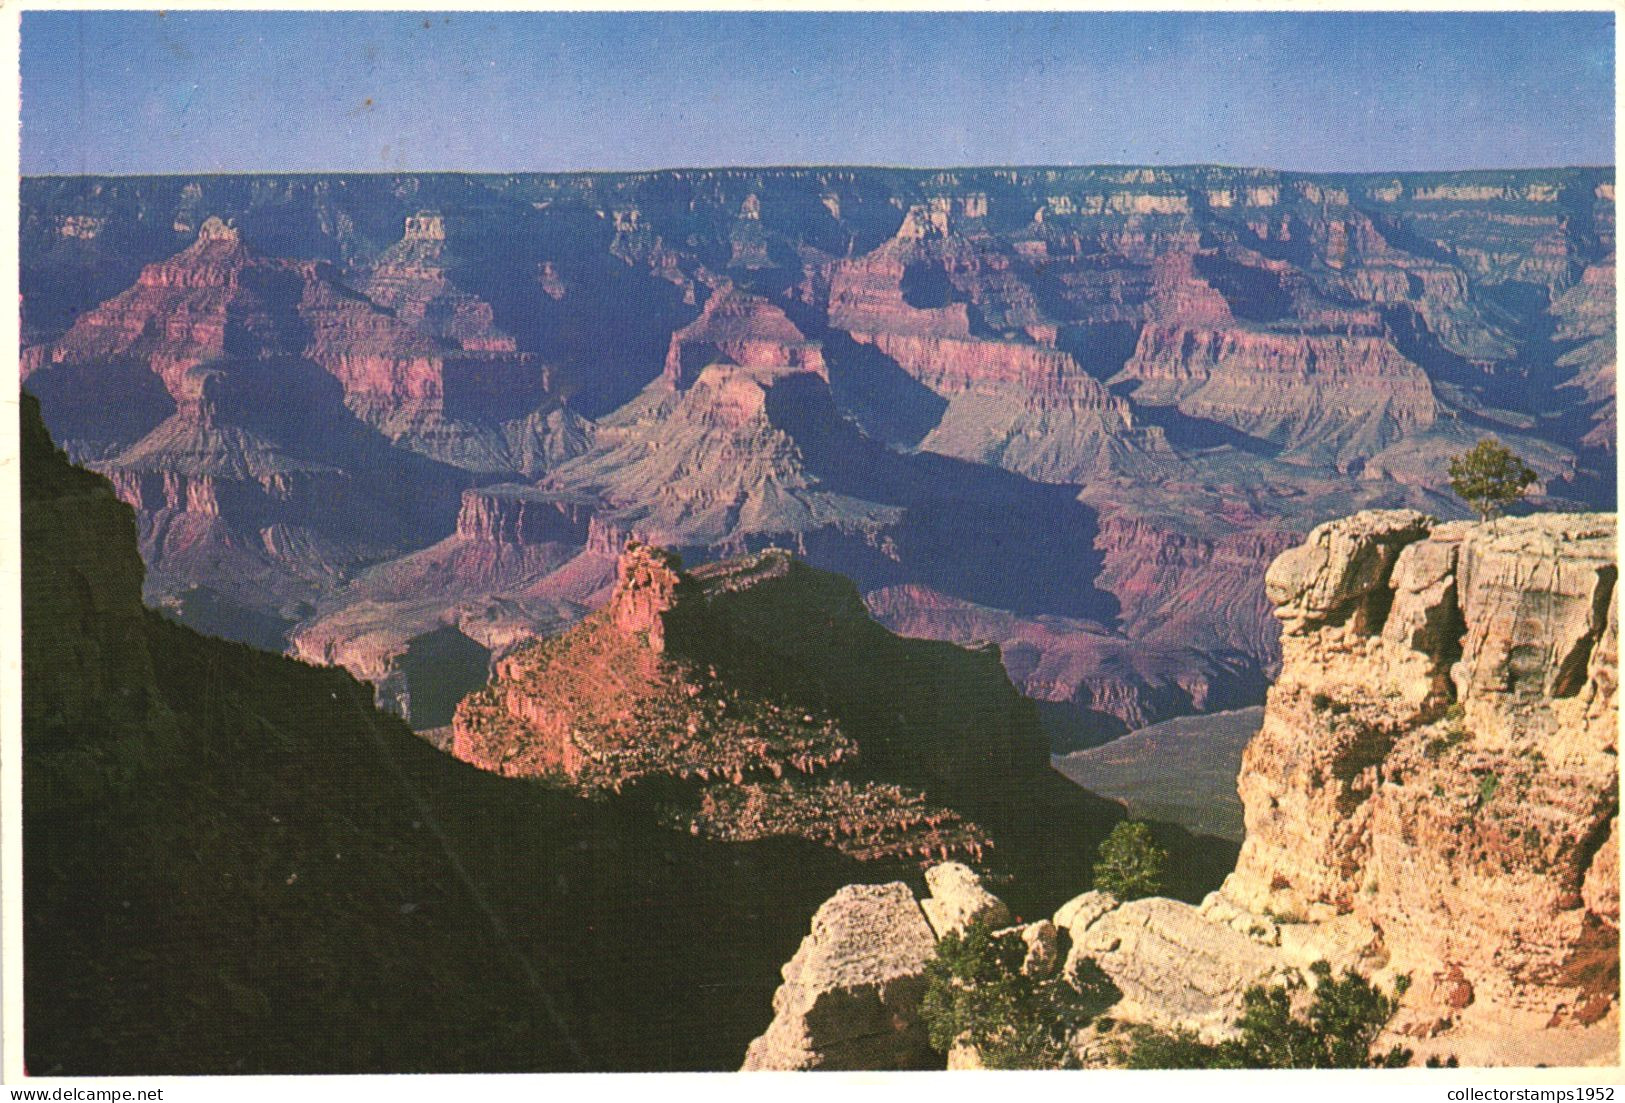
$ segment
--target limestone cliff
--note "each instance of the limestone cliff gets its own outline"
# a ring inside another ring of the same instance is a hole
[[[1283,667],[1239,775],[1247,835],[1236,870],[1199,907],[1160,897],[1122,903],[1099,892],[1084,893],[1058,910],[1052,920],[1069,972],[1091,960],[1121,993],[1112,1018],[1219,1040],[1232,1032],[1252,985],[1312,986],[1315,961],[1354,970],[1401,994],[1400,1008],[1377,1048],[1404,1043],[1420,1058],[1449,1055],[1471,1065],[1617,1064],[1619,967],[1616,552],[1613,514],[1547,514],[1483,523],[1442,523],[1412,510],[1366,511],[1319,527],[1270,566],[1266,591],[1282,624]],[[1074,1038],[1075,1056],[1085,1064],[1110,1063],[1110,1048],[1087,1030]],[[778,1021],[758,1046],[788,1028]]]
[[[1617,836],[1617,641],[1615,521],[1611,514],[1541,515],[1482,524],[1439,524],[1410,512],[1373,512],[1326,525],[1272,566],[1266,585],[1283,623],[1283,671],[1270,695],[1263,729],[1245,753],[1241,781],[1248,837],[1224,895],[1250,908],[1314,920],[1353,915],[1381,932],[1392,970],[1451,981],[1422,985],[1416,1010],[1460,1018],[1464,1030],[1589,1024],[1616,1012],[1618,971]]]

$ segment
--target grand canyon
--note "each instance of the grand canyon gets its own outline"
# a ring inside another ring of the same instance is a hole
[[[1614,493],[1613,182],[1607,170],[1331,177],[1217,168],[927,171],[709,171],[619,175],[27,179],[22,212],[23,378],[69,457],[107,475],[139,520],[147,602],[204,631],[345,668],[378,687],[379,702],[420,728],[440,728],[489,666],[530,635],[556,632],[606,602],[620,546],[632,535],[698,563],[778,545],[852,579],[881,623],[909,636],[997,643],[1016,686],[1039,703],[1054,750],[1067,752],[1178,715],[1258,705],[1280,657],[1261,577],[1270,560],[1322,521],[1372,506],[1466,516],[1448,489],[1445,459],[1494,434],[1533,464],[1547,508],[1611,507]]]
[[[30,1069],[64,1073],[975,1067],[989,1056],[967,1041],[930,1045],[920,1010],[934,948],[975,921],[1020,935],[1031,976],[1104,976],[1117,995],[1111,1016],[1065,1040],[1065,1064],[1109,1067],[1135,1028],[1221,1044],[1258,983],[1312,989],[1320,960],[1401,988],[1383,1036],[1416,1056],[1472,1064],[1619,1063],[1614,179],[1611,167],[1319,175],[1256,167],[734,168],[629,173],[30,176],[21,187],[26,909]],[[1451,487],[1449,460],[1491,436],[1523,457],[1535,481],[1513,516],[1480,523]],[[1097,851],[1132,812],[1168,858],[1160,895],[1122,900],[1092,884]]]

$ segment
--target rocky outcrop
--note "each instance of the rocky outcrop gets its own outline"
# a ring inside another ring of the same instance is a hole
[[[906,884],[850,885],[837,892],[815,914],[810,935],[783,970],[785,981],[773,999],[774,1019],[747,1051],[743,1070],[930,1068],[935,1061],[919,1009],[926,990],[925,965],[934,957],[938,940],[976,923],[1020,937],[1028,949],[1022,969],[1036,975],[1053,975],[1061,964],[1059,932],[1048,919],[1012,928],[1008,906],[985,888],[979,875],[960,862],[945,862],[926,871],[927,896],[917,902]],[[981,1067],[971,1051],[951,1054],[949,1067]]]
[[[784,982],[773,998],[774,1018],[764,1034],[752,1042],[743,1061],[743,1071],[906,1069],[928,1067],[931,1051],[918,1008],[926,986],[924,971],[935,950],[936,939],[907,885],[897,882],[879,886],[854,885],[843,888],[815,913],[810,934],[783,970]]]
[[[211,374],[201,366],[243,360],[258,362],[298,361],[316,365],[339,381],[348,407],[405,446],[479,470],[508,470],[500,423],[523,419],[544,404],[544,374],[533,355],[519,352],[513,338],[494,328],[490,306],[451,287],[440,264],[441,237],[423,237],[433,219],[411,219],[419,227],[358,282],[376,301],[350,290],[332,264],[268,256],[244,243],[238,229],[217,218],[207,219],[190,248],[144,268],[135,286],[84,315],[58,341],[26,351],[23,376],[47,375],[35,384],[50,395],[48,415],[61,431],[92,446],[107,432],[105,416],[77,407],[91,396],[69,394],[59,381],[84,368],[138,364],[148,367],[183,411],[207,402]],[[305,390],[294,402],[308,402],[319,386],[290,367],[279,369],[283,384]],[[100,440],[100,446],[132,443],[129,439]]]
[[[971,923],[980,923],[995,928],[1003,928],[1010,920],[1010,912],[1003,902],[986,890],[977,874],[962,863],[953,862],[935,866],[927,872],[926,881],[930,896],[920,903],[935,935],[940,938],[952,933],[962,933]]]
[[[422,211],[405,219],[403,239],[384,252],[356,281],[359,289],[371,299],[417,329],[452,343],[469,352],[516,353],[514,338],[496,328],[491,305],[455,287],[447,273],[445,218],[438,212]]]
[[[232,322],[244,332],[293,337],[293,333],[279,332],[278,308],[285,312],[289,297],[297,298],[302,284],[297,272],[285,263],[259,258],[245,248],[236,229],[218,218],[210,218],[199,231],[194,243],[176,256],[143,269],[134,287],[81,317],[60,341],[29,350],[22,360],[22,378],[58,365],[125,358],[145,362],[175,396],[185,396],[183,378],[190,368],[225,353],[228,303],[234,308]]]
[[[1320,520],[1369,506],[1443,509],[1444,467],[1488,418],[1541,474],[1543,493],[1608,507],[1613,433],[1612,181],[1608,169],[1324,177],[1268,170],[1191,167],[916,171],[838,168],[580,175],[65,178],[25,181],[20,247],[27,384],[70,457],[100,466],[139,510],[149,598],[208,630],[271,644],[300,622],[349,618],[312,656],[365,620],[395,641],[414,639],[447,593],[470,608],[436,618],[486,645],[571,622],[607,596],[602,577],[628,534],[682,549],[691,561],[783,544],[872,590],[924,587],[1023,621],[1014,654],[1035,697],[1116,730],[1178,712],[1255,702],[1279,654],[1260,568]],[[499,559],[485,539],[446,545],[468,486],[538,482],[582,497],[617,539],[534,576],[558,551]],[[386,644],[336,645],[374,673]],[[1533,280],[1547,295],[1508,295]]]
[[[559,775],[586,791],[618,791],[624,786],[650,777],[727,778],[739,785],[747,774],[813,773],[854,755],[856,749],[832,719],[736,687],[709,669],[666,655],[668,633],[685,618],[692,618],[703,599],[671,553],[632,541],[621,557],[609,606],[559,638],[531,642],[498,661],[492,683],[459,704],[453,723],[452,754],[483,768],[511,776]]]
[[[553,542],[579,546],[585,543],[590,514],[589,503],[516,484],[501,484],[464,491],[456,525],[456,536],[471,541],[520,545],[533,545]]]
[[[583,550],[592,528],[591,502],[510,482],[463,491],[455,532],[434,544],[361,572],[335,591],[289,632],[289,652],[307,661],[341,666],[375,686],[379,706],[425,728],[449,723],[455,703],[488,680],[488,662],[541,633],[560,630],[606,598],[613,582],[616,557]]]
[[[680,591],[693,586],[682,573],[680,559],[668,551],[633,541],[629,542],[618,563],[616,587],[607,611],[609,621],[614,630],[626,636],[644,636],[651,650],[657,653],[665,652],[667,616],[676,612]]]
[[[775,781],[706,786],[689,825],[690,833],[707,838],[736,842],[791,836],[807,839],[860,861],[900,860],[925,863],[960,853],[979,861],[993,844],[984,830],[951,809],[933,804],[919,791],[886,782],[827,779],[808,786],[791,777]]]
[[[1283,663],[1259,732],[1244,752],[1240,782],[1247,832],[1236,870],[1199,907],[1158,897],[1126,902],[1095,891],[1070,900],[1052,918],[1067,973],[1098,970],[1119,992],[1111,1017],[1216,1041],[1234,1035],[1247,990],[1259,984],[1307,993],[1318,961],[1359,973],[1398,993],[1401,1007],[1378,1048],[1401,1042],[1421,1057],[1453,1055],[1467,1064],[1520,1064],[1534,1051],[1574,1065],[1618,1061],[1618,890],[1617,643],[1615,521],[1611,514],[1545,514],[1480,524],[1438,522],[1413,510],[1368,511],[1322,526],[1271,566],[1266,587],[1282,623]],[[922,903],[939,935],[978,914],[995,923],[992,899],[965,866],[942,866],[927,874],[934,898]],[[1098,1047],[1082,1035],[1074,1040],[1080,1060],[1098,1061]],[[960,1053],[950,1067],[974,1066]]]
[[[533,353],[520,351],[515,337],[496,326],[492,305],[455,285],[450,276],[446,219],[436,211],[421,211],[405,219],[404,237],[351,279],[364,298],[350,294],[307,295],[306,313],[313,327],[308,355],[342,381],[349,408],[400,445],[473,470],[537,472],[537,452],[569,452],[568,437],[579,432],[576,426],[549,426],[535,419],[548,414],[548,372]],[[524,447],[537,434],[547,441],[539,447]]]
[[[860,746],[826,708],[800,704],[812,696],[775,691],[734,649],[754,646],[734,638],[725,616],[730,604],[750,602],[754,591],[791,580],[791,558],[777,551],[688,574],[674,553],[631,539],[616,563],[614,589],[606,606],[558,637],[526,641],[497,659],[491,683],[462,699],[451,720],[450,753],[494,773],[541,778],[556,786],[599,796],[640,785],[678,796],[668,818],[694,836],[738,842],[785,836],[809,840],[858,860],[927,862],[961,854],[978,859],[994,843],[981,827],[912,786],[891,781],[883,754],[858,778],[839,776],[839,768],[860,759]]]
[[[813,471],[805,448],[830,449],[822,433],[843,428],[827,384],[816,372],[714,362],[704,365],[681,392],[663,377],[650,385],[639,399],[600,425],[594,449],[553,471],[546,484],[603,501],[603,519],[651,542],[682,548],[716,548],[730,554],[771,543],[802,547],[819,539],[875,543],[878,531],[901,516],[896,506],[839,492]]]
[[[1611,515],[1540,515],[1481,524],[1438,524],[1413,512],[1364,513],[1320,528],[1272,567],[1268,585],[1283,623],[1283,671],[1270,695],[1263,729],[1245,752],[1241,782],[1248,836],[1224,896],[1251,909],[1317,921],[1352,916],[1381,930],[1391,970],[1457,978],[1429,996],[1412,997],[1414,1018],[1436,1023],[1459,1016],[1464,1034],[1504,1032],[1519,1024],[1584,1025],[1614,1013],[1618,952],[1612,900],[1619,856],[1606,850],[1618,831],[1615,578],[1615,521]],[[1460,1017],[1462,993],[1470,989],[1476,1011]]]
[[[1123,995],[1112,1011],[1113,1016],[1169,1030],[1190,1031],[1211,1042],[1230,1035],[1243,1008],[1243,998],[1248,987],[1288,980],[1292,976],[1275,949],[1229,927],[1211,921],[1190,905],[1160,897],[1124,903],[1090,920],[1086,911],[1072,917],[1072,949],[1067,964],[1075,970],[1084,959],[1093,960]]]

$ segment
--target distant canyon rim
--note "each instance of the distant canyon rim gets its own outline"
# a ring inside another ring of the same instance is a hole
[[[22,181],[23,380],[71,458],[105,474],[137,513],[147,602],[201,630],[350,669],[417,728],[437,728],[514,646],[571,625],[606,602],[628,537],[673,549],[690,565],[779,545],[854,580],[875,617],[899,634],[996,645],[1017,688],[1038,701],[1052,751],[1072,751],[1166,718],[1260,704],[1281,654],[1262,579],[1269,562],[1321,522],[1365,508],[1414,508],[1447,521],[1466,514],[1448,490],[1447,458],[1493,434],[1535,467],[1537,505],[1558,510],[1615,507],[1614,193],[1612,168],[1339,175],[1196,166],[1187,168],[727,169],[611,174],[38,177]]]

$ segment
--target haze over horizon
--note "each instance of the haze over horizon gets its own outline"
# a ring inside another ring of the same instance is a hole
[[[678,167],[1156,165],[1222,164],[1310,172],[1401,172],[1613,164],[1613,13],[590,13],[226,13],[188,12],[25,12],[22,23],[22,169],[25,174],[650,171]]]

